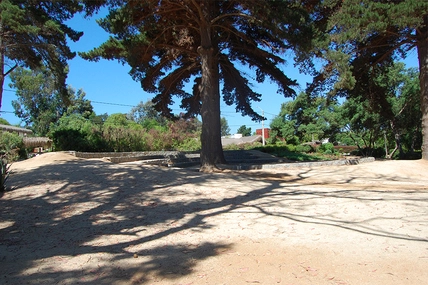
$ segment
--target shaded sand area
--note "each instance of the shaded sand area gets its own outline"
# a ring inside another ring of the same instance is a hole
[[[62,153],[48,153],[13,165],[8,185],[13,189],[0,195],[0,284],[288,284],[396,284],[404,285],[427,284],[428,273],[428,163],[423,161],[378,161],[356,165],[244,171],[225,171],[221,173],[204,174],[189,168],[185,169],[110,163],[95,159],[84,160]]]

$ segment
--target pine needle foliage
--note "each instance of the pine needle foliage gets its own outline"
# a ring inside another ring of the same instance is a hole
[[[192,0],[171,1],[166,0],[136,1],[105,1],[111,11],[107,17],[99,21],[100,25],[112,35],[109,40],[97,48],[81,54],[84,58],[96,61],[100,59],[114,59],[131,66],[130,74],[135,81],[140,81],[144,90],[155,94],[153,101],[157,110],[168,116],[173,117],[170,105],[174,103],[173,97],[178,97],[181,101],[181,107],[187,111],[186,116],[190,117],[201,114],[203,123],[202,140],[202,161],[208,165],[224,162],[220,139],[220,92],[225,103],[236,107],[236,111],[257,121],[264,119],[252,107],[251,102],[260,102],[262,94],[255,92],[252,87],[252,82],[263,82],[268,79],[279,86],[277,92],[287,97],[294,97],[296,82],[288,77],[279,66],[286,63],[284,56],[287,52],[301,49],[310,43],[311,28],[307,25],[309,16],[304,8],[295,1],[283,1],[234,0],[226,1]],[[253,78],[244,72],[243,66],[247,67],[255,74]],[[189,91],[185,87],[189,84],[195,86]]]
[[[411,52],[417,52],[419,64],[419,76],[421,96],[422,130],[423,134],[422,157],[428,160],[428,2],[417,0],[398,0],[394,1],[386,0],[338,0],[316,1],[302,1],[312,4],[312,11],[314,19],[319,22],[319,33],[313,54],[326,60],[321,70],[315,77],[314,84],[309,87],[308,92],[324,92],[330,89],[329,95],[335,95],[352,96],[352,92],[347,91],[355,88],[366,94],[373,108],[378,110],[383,109],[391,117],[392,113],[387,110],[387,91],[385,87],[374,83],[373,79],[382,74],[386,74],[396,60],[405,57]]]

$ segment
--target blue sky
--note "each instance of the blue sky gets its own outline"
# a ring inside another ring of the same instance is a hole
[[[83,89],[86,94],[86,98],[91,101],[96,114],[128,113],[134,105],[151,99],[155,95],[143,91],[139,82],[133,81],[128,73],[130,68],[115,61],[100,60],[99,62],[88,62],[77,56],[69,62],[70,71],[66,83],[76,89]],[[74,29],[85,33],[77,43],[70,42],[70,46],[73,51],[88,51],[104,42],[110,36],[94,21],[97,17],[86,19],[79,15],[67,23]],[[266,119],[264,123],[267,128],[272,120],[279,113],[281,104],[289,100],[276,93],[277,86],[267,81],[263,84],[253,86],[253,90],[263,95],[261,102],[253,102],[252,107],[261,114],[263,109]],[[236,113],[234,106],[228,106],[221,101],[221,116],[227,119],[232,135],[241,125],[250,126],[253,132],[263,124],[252,121],[249,117],[243,117],[240,113]],[[15,93],[8,86],[9,82],[7,78],[4,87],[2,110],[1,116],[12,124],[19,124],[21,120],[13,114],[11,101],[16,99]],[[290,55],[288,64],[283,66],[286,74],[299,83],[300,87],[295,89],[297,93],[305,87],[310,77],[300,73],[294,66]],[[405,63],[409,66],[417,66],[416,51],[411,51]],[[172,108],[174,112],[179,113],[179,98],[175,98],[177,103]]]

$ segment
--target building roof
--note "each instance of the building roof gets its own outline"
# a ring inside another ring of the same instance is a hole
[[[23,140],[24,145],[27,147],[41,147],[45,146],[50,145],[52,144],[52,140],[47,137],[24,137]]]
[[[17,127],[9,125],[6,125],[0,124],[0,129],[4,131],[14,132],[18,132],[30,134],[33,132],[31,130],[24,128]]]
[[[223,138],[221,139],[223,147],[224,146],[234,144],[238,145],[248,143],[261,142],[262,140],[262,136],[258,135],[255,135],[251,136],[246,136],[238,138]]]

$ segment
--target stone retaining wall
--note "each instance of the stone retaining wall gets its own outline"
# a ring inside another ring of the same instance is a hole
[[[351,159],[346,159],[327,161],[305,162],[282,163],[266,164],[251,164],[229,165],[221,165],[228,169],[237,170],[242,170],[265,169],[283,169],[300,167],[307,167],[326,166],[349,165],[356,165],[362,163],[372,162],[375,161],[375,157],[367,157],[363,158]]]
[[[122,158],[141,157],[160,156],[173,155],[179,153],[176,151],[148,151],[144,152],[68,152],[76,157],[88,159],[91,158],[107,158],[105,157],[114,158]]]
[[[69,151],[68,153],[80,158],[90,159],[91,158],[103,158],[115,163],[120,163],[136,161],[140,161],[145,164],[155,164],[168,166],[185,167],[199,164],[199,154],[195,153],[189,153],[177,151],[158,151],[136,152],[79,152]],[[373,157],[345,159],[326,161],[304,162],[292,162],[283,163],[278,157],[275,162],[266,158],[256,157],[252,160],[251,153],[246,153],[246,157],[231,152],[227,154],[231,164],[221,165],[222,168],[237,170],[266,169],[279,169],[301,167],[332,166],[339,165],[354,165],[363,163],[376,161]]]

